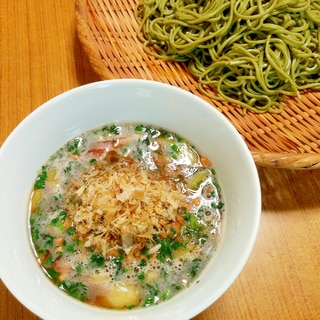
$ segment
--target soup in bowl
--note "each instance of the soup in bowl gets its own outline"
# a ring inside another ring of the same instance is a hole
[[[0,267],[1,278],[17,299],[33,312],[44,319],[102,319],[109,317],[116,319],[188,319],[205,309],[225,292],[241,271],[251,252],[258,230],[261,203],[259,181],[254,162],[242,138],[225,117],[203,100],[182,89],[151,81],[139,80],[109,80],[86,85],[69,91],[49,101],[34,111],[13,131],[0,150],[1,181],[0,186],[2,223],[0,227],[1,247],[4,259]]]

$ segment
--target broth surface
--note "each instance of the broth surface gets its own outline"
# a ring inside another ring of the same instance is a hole
[[[88,131],[72,139],[58,150],[42,167],[36,179],[30,200],[29,225],[33,249],[41,267],[54,284],[73,297],[87,303],[102,307],[118,309],[140,307],[148,307],[169,299],[177,293],[190,285],[204,267],[218,245],[222,223],[223,204],[220,187],[210,161],[199,154],[192,145],[177,135],[155,127],[133,124],[113,124]]]

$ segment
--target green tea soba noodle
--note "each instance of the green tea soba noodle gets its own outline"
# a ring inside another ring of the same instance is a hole
[[[312,89],[320,90],[320,0],[207,0],[140,0],[135,9],[135,16],[139,23],[138,37],[144,44],[145,51],[151,55],[164,59],[185,62],[192,75],[198,79],[200,91],[214,99],[227,101],[242,106],[244,111],[250,110],[259,113],[267,112],[280,113],[283,109],[281,102],[285,96],[299,96],[299,90]],[[214,89],[209,93],[208,88]]]

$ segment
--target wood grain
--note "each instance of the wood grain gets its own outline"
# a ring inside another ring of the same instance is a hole
[[[320,319],[320,195],[320,171],[296,171],[268,168],[259,168],[263,201],[261,224],[256,244],[247,264],[235,282],[221,298],[194,319],[198,320],[219,319],[267,319],[290,320],[300,319],[313,320]],[[74,1],[68,0],[43,1],[27,0],[1,0],[0,8],[0,145],[21,120],[45,101],[64,91],[100,79],[92,70],[76,36],[74,10]],[[33,320],[39,319],[18,302],[0,281],[0,320]]]

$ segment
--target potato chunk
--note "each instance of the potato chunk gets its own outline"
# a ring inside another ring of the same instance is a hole
[[[139,285],[135,284],[127,284],[123,282],[117,282],[110,285],[107,290],[105,296],[96,296],[96,304],[106,307],[118,309],[129,308],[127,307],[137,306],[140,302],[142,298],[142,291]]]
[[[42,191],[38,189],[35,189],[32,195],[31,202],[31,213],[35,213],[37,211],[41,201],[42,201],[43,197]]]
[[[160,275],[160,271],[156,270],[148,270],[145,275],[145,282],[149,284],[150,284],[154,282],[159,279]]]

